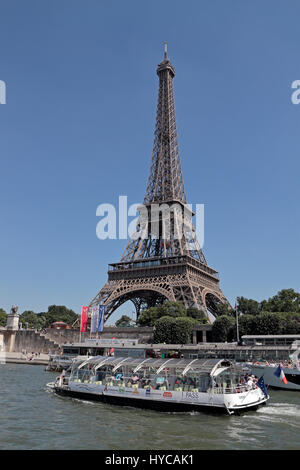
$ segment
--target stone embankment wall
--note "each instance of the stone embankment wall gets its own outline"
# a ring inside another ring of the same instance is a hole
[[[113,327],[105,327],[103,332],[100,335],[101,339],[109,339],[113,338],[121,339],[125,338],[130,339],[139,339],[139,343],[151,343],[153,336],[153,327],[126,328],[128,327],[121,328]],[[54,329],[48,328],[46,331],[46,336],[53,341],[61,345],[65,343],[78,343],[80,338],[80,334],[78,330],[71,330]],[[86,333],[81,333],[81,341],[90,338],[90,332]]]
[[[4,347],[5,351],[10,352],[20,352],[24,350],[28,352],[38,352],[48,354],[49,352],[53,353],[58,352],[63,344],[68,343],[78,343],[81,335],[81,341],[84,342],[86,338],[90,338],[90,332],[80,334],[79,330],[73,330],[53,329],[49,328],[42,332],[33,330],[3,331]],[[99,336],[103,339],[109,339],[114,338],[123,339],[139,339],[139,343],[151,343],[153,336],[153,328],[148,327],[138,328],[127,328],[105,327],[103,333]]]
[[[53,341],[33,330],[20,330],[15,332],[11,331],[4,332],[4,340],[5,350],[8,352],[21,352],[25,350],[29,353],[34,352],[38,352],[48,354],[49,352],[53,353],[59,349],[59,345]]]

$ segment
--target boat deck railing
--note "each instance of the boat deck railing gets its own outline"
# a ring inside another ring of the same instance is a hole
[[[125,377],[124,379],[119,380],[115,380],[112,378],[108,378],[105,380],[101,380],[87,379],[83,380],[79,378],[72,381],[76,383],[92,384],[96,385],[113,386],[121,388],[143,389],[147,389],[167,391],[197,392],[203,392],[201,393],[209,392],[215,394],[225,394],[242,393],[258,387],[256,385],[250,386],[245,385],[233,384],[230,386],[224,386],[204,387],[192,385],[180,384],[175,384],[171,386],[166,384],[153,386],[153,383],[144,384],[140,382],[136,383],[131,382],[130,379]]]
[[[228,394],[239,393],[248,392],[248,391],[257,389],[257,386],[255,385],[250,386],[244,385],[246,386],[241,386],[235,385],[237,386],[232,385],[231,387],[213,387],[215,388],[211,389],[211,393],[218,394]]]

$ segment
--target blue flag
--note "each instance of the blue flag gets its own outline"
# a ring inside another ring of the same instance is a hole
[[[98,330],[96,331],[101,332],[102,332],[104,328],[104,323],[105,309],[105,305],[100,305],[99,308],[99,317]]]
[[[264,395],[268,398],[268,395],[266,387],[264,381],[263,376],[261,376],[257,382],[257,386],[263,391]]]

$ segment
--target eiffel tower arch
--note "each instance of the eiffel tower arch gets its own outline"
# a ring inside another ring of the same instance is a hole
[[[108,271],[108,280],[90,303],[89,308],[103,303],[106,307],[106,321],[112,313],[124,303],[130,300],[135,305],[137,317],[142,308],[158,305],[166,300],[182,302],[186,307],[195,307],[204,311],[209,319],[208,311],[216,316],[218,303],[229,303],[219,287],[219,276],[217,271],[208,266],[206,259],[197,239],[196,232],[192,222],[193,213],[187,204],[180,161],[176,122],[173,87],[174,69],[167,55],[167,49],[165,44],[164,60],[157,65],[157,74],[159,78],[159,85],[153,149],[149,175],[143,204],[140,208],[140,214],[134,238],[130,239],[119,262],[110,264]]]

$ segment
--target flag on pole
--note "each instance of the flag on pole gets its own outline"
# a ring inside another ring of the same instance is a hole
[[[111,348],[110,351],[110,355],[113,355],[114,353],[114,348]],[[117,339],[114,337],[112,337],[112,340]]]
[[[104,327],[104,323],[105,309],[105,305],[100,305],[99,308],[99,317],[98,326],[97,330],[99,333],[103,331]]]
[[[81,323],[80,332],[85,332],[87,331],[87,327],[88,315],[89,307],[87,306],[83,306],[82,308],[81,319]]]
[[[288,382],[286,378],[283,370],[281,364],[280,364],[274,373],[274,375],[281,379],[281,381],[285,384],[289,383]]]
[[[263,377],[262,375],[258,380],[256,384],[263,392],[266,397],[267,398],[268,398],[268,394],[267,391]]]
[[[99,307],[94,307],[92,308],[91,319],[91,333],[95,333],[97,332],[99,317]]]

